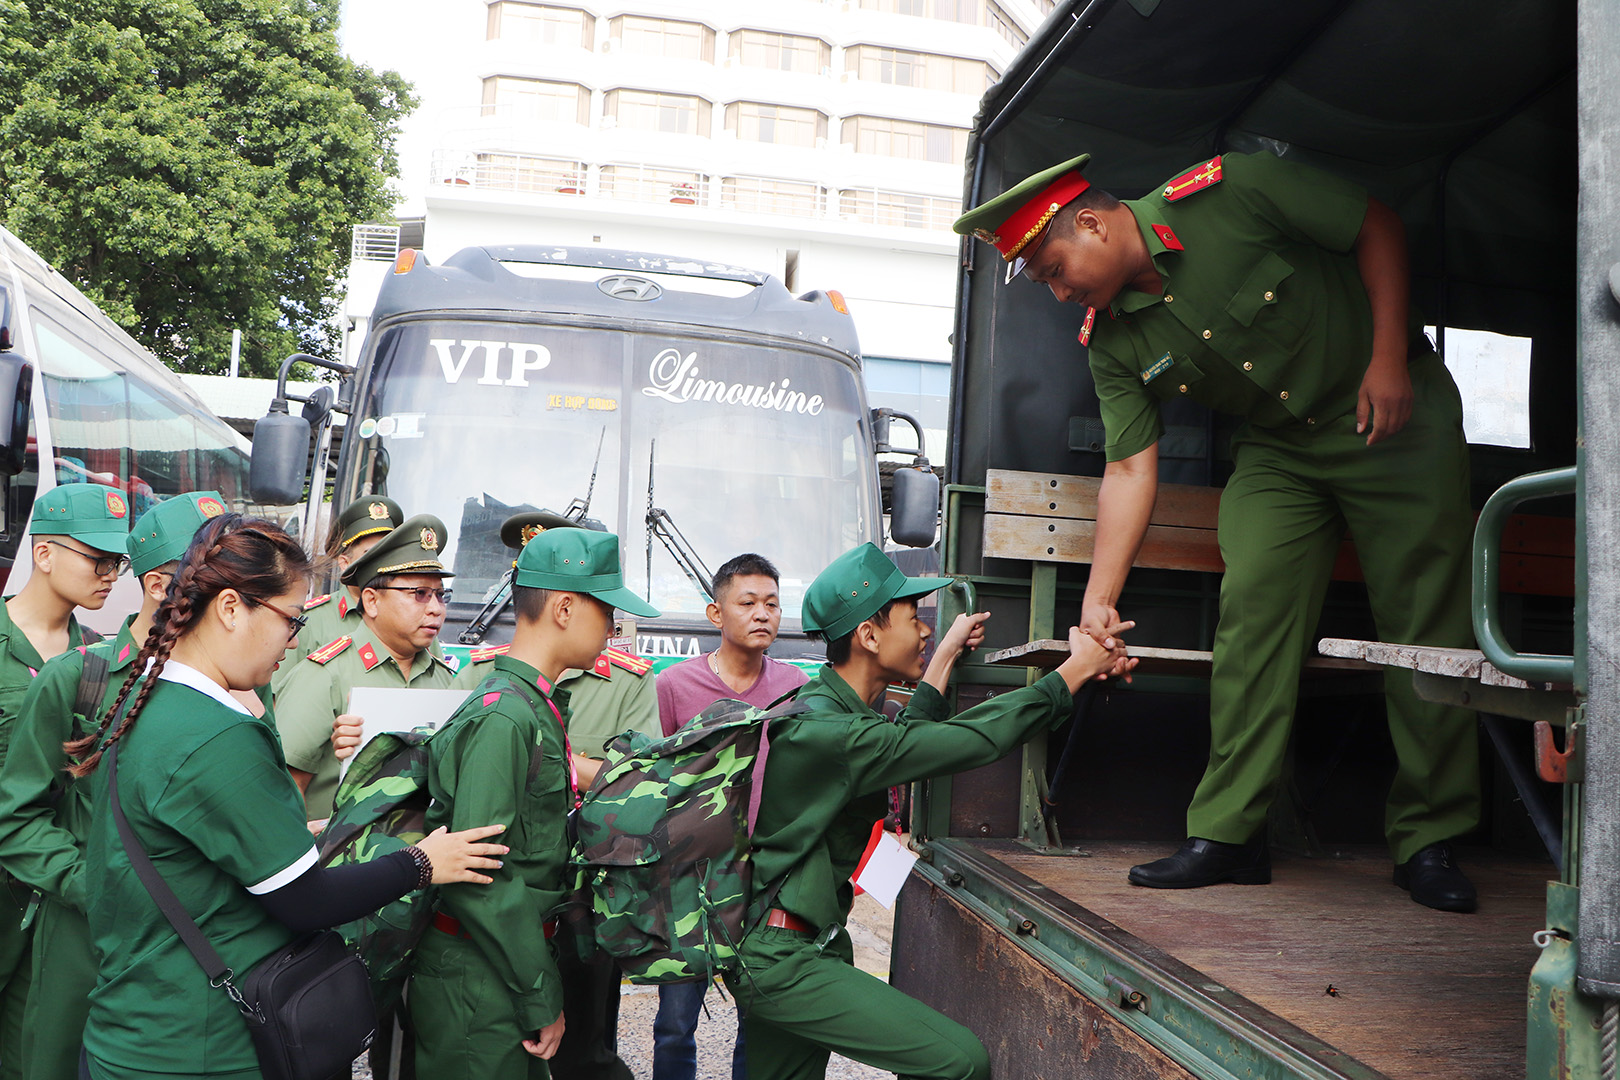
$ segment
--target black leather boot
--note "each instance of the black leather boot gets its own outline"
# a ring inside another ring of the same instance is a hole
[[[1130,884],[1154,888],[1195,888],[1226,882],[1245,885],[1270,884],[1271,868],[1268,846],[1263,836],[1244,844],[1229,844],[1201,838],[1189,838],[1177,852],[1171,856],[1130,868],[1129,878]]]
[[[1408,890],[1413,901],[1441,911],[1468,913],[1477,908],[1477,894],[1474,886],[1455,864],[1449,844],[1442,842],[1427,846],[1404,863],[1395,866],[1393,879],[1396,886]]]

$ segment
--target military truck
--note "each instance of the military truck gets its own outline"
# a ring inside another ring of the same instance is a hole
[[[1474,618],[1479,651],[1426,650],[1377,641],[1350,538],[1335,568],[1314,656],[1303,671],[1287,781],[1269,826],[1277,869],[1271,886],[1162,891],[1129,887],[1126,868],[1171,853],[1186,835],[1184,812],[1208,756],[1208,674],[1221,564],[1213,527],[1234,423],[1184,400],[1167,400],[1154,520],[1119,605],[1142,663],[1132,682],[1082,691],[1071,723],[990,768],[922,784],[913,792],[913,843],[924,855],[897,905],[892,981],[982,1034],[999,1076],[1252,1078],[1613,1077],[1620,1017],[1620,760],[1616,756],[1620,442],[1615,431],[1620,310],[1620,11],[1610,4],[1533,1],[1480,5],[1382,0],[1063,1],[984,101],[969,145],[964,202],[974,206],[1031,173],[1088,151],[1091,183],[1133,199],[1224,153],[1267,151],[1348,177],[1399,212],[1408,229],[1415,305],[1464,390],[1476,511]],[[989,246],[964,240],[959,285],[942,548],[942,619],[973,606],[993,612],[987,648],[957,671],[956,698],[964,706],[1035,679],[1079,614],[1094,534],[1104,434],[1080,336],[1087,309],[1056,304],[1043,286],[1012,279]],[[1482,896],[1475,915],[1432,912],[1392,885],[1381,808],[1394,768],[1381,693],[1384,679],[1412,679],[1423,696],[1477,709],[1486,815],[1459,851]]]

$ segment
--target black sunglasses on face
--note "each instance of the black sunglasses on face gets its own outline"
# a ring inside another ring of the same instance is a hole
[[[47,538],[47,543],[72,552],[92,562],[95,575],[100,577],[120,575],[130,564],[130,559],[127,555],[103,556],[83,551],[74,547]]]

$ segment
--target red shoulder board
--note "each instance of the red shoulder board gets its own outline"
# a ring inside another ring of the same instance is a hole
[[[511,646],[507,644],[486,646],[472,650],[469,655],[469,662],[476,663],[486,662],[507,654]]]
[[[307,654],[306,659],[323,665],[342,653],[352,644],[352,636],[345,635]]]
[[[1083,346],[1088,346],[1095,325],[1096,311],[1095,307],[1088,306],[1084,321],[1078,336],[1079,343]]]
[[[610,646],[597,659],[594,666],[595,673],[603,677],[610,677],[610,666],[617,666],[639,677],[648,673],[652,667],[652,661]]]
[[[1220,182],[1222,178],[1222,170],[1221,157],[1217,156],[1191,169],[1168,182],[1162,193],[1166,202],[1176,202],[1195,192]]]
[[[325,594],[309,599],[303,606],[303,610],[308,611],[323,605],[331,599],[331,594]]]
[[[363,645],[357,654],[361,660],[364,668],[368,672],[382,662],[373,646],[368,643]]]

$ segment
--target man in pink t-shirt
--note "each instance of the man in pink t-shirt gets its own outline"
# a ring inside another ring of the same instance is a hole
[[[763,709],[808,681],[802,669],[764,655],[777,636],[780,621],[779,576],[775,566],[758,554],[743,554],[724,563],[715,576],[707,617],[721,632],[721,645],[713,652],[675,664],[657,675],[656,690],[663,734],[670,735],[717,700],[731,697]],[[708,984],[697,982],[660,986],[660,1006],[654,1024],[653,1080],[695,1080],[695,1030]],[[745,1080],[744,1038],[740,1023],[732,1061],[732,1080]]]

